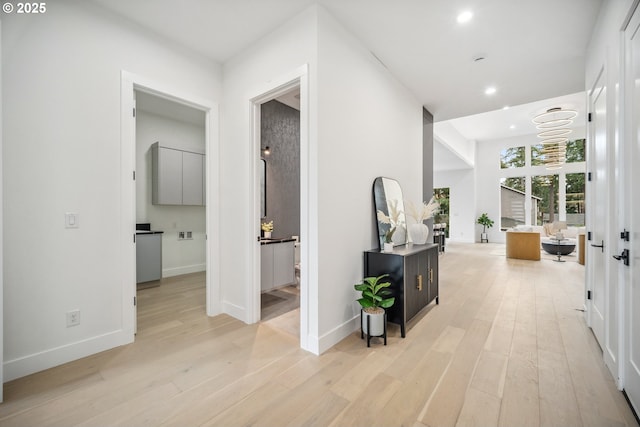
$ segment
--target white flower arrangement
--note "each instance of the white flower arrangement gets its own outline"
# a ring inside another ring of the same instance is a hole
[[[423,202],[418,209],[412,201],[407,201],[408,210],[407,215],[413,219],[417,223],[421,223],[435,215],[438,211],[440,207],[439,203],[432,197],[429,202]]]
[[[392,242],[392,237],[396,229],[399,224],[400,216],[402,212],[398,207],[398,200],[389,200],[388,204],[390,212],[387,216],[383,211],[379,210],[377,212],[377,218],[379,222],[390,225],[390,229],[385,233],[385,240],[388,244]]]
[[[265,222],[261,224],[261,230],[265,232],[272,232],[273,230],[273,221],[269,221],[271,222]]]

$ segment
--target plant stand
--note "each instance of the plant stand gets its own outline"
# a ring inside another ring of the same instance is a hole
[[[387,314],[385,309],[384,318],[384,324],[383,331],[384,331],[382,335],[374,335],[379,337],[380,336],[384,338],[384,345],[387,346]],[[364,339],[364,327],[363,323],[364,319],[363,313],[363,309],[361,309],[361,339]],[[370,318],[371,317],[367,316],[367,330],[371,332]],[[367,335],[367,347],[370,347],[370,341],[373,336],[368,334]]]
[[[488,243],[488,234],[486,233],[481,233],[481,243]]]

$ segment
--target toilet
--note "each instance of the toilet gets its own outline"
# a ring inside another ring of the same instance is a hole
[[[297,285],[299,288],[300,282],[300,253],[301,247],[300,249],[301,244],[299,241],[299,236],[293,236],[291,237],[295,239],[294,248],[295,253],[294,257],[295,275]]]

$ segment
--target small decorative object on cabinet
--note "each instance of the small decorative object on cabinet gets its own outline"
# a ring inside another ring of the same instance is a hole
[[[413,202],[409,201],[407,202],[408,208],[407,215],[413,219],[415,223],[409,226],[409,232],[412,242],[415,244],[423,245],[427,243],[429,235],[429,227],[423,222],[432,217],[439,210],[439,204],[433,196],[429,202],[423,202],[418,210]]]
[[[394,305],[387,309],[387,315],[388,321],[400,325],[402,338],[406,336],[406,324],[434,299],[439,304],[438,289],[438,245],[434,244],[425,245],[407,245],[395,247],[393,253],[387,253],[376,250],[364,251],[364,277],[376,277],[388,273],[388,281],[392,284],[389,288],[396,300]]]
[[[360,291],[362,296],[358,300],[361,306],[361,338],[364,339],[364,335],[367,334],[367,347],[370,347],[370,339],[375,336],[384,338],[384,345],[387,345],[386,324],[386,313],[385,309],[390,307],[394,304],[395,298],[391,296],[392,292],[387,289],[392,284],[387,281],[383,281],[389,274],[384,274],[376,277],[365,277],[362,283],[354,285],[355,290]]]
[[[494,224],[494,221],[489,218],[487,214],[488,213],[483,213],[477,220],[477,224],[479,224],[483,226],[483,230],[481,234],[481,243],[488,243],[488,237],[486,231],[487,228],[491,228]]]
[[[266,222],[261,224],[261,229],[263,237],[267,239],[271,238],[271,235],[273,231],[273,221],[269,221],[271,222]]]

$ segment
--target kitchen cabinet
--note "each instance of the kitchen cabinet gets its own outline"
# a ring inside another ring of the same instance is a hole
[[[142,232],[136,232],[136,282],[139,283],[158,280],[162,279],[162,232]]]
[[[364,256],[364,277],[377,276],[384,274],[389,274],[390,288],[396,299],[394,305],[387,310],[388,321],[400,325],[402,338],[406,336],[406,325],[410,321],[432,301],[439,303],[438,274],[438,245],[430,244],[426,245],[408,245],[395,247],[393,251],[388,253],[377,250],[365,251]]]
[[[205,179],[205,155],[193,152],[162,145],[157,142],[152,145],[152,204],[157,205],[192,205],[201,206],[205,205],[204,185]]]
[[[261,289],[263,292],[296,282],[295,273],[295,254],[294,239],[288,240],[265,240],[261,242]]]

